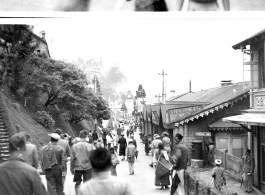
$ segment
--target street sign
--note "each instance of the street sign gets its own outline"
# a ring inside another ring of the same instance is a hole
[[[210,137],[211,135],[211,133],[209,132],[195,132],[195,136],[203,136]]]

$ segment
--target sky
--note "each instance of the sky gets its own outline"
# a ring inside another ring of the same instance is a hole
[[[243,56],[240,50],[236,50],[232,49],[232,45],[240,42],[265,28],[264,24],[265,20],[264,16],[259,15],[255,17],[255,15],[235,17],[236,14],[223,16],[217,15],[210,17],[204,14],[192,16],[183,14],[169,14],[165,15],[157,14],[138,14],[137,16],[128,14],[105,14],[104,16],[97,14],[91,14],[84,17],[82,15],[75,18],[57,18],[26,20],[27,24],[35,25],[34,31],[37,35],[42,30],[46,30],[46,36],[52,59],[58,59],[77,60],[79,57],[85,60],[94,59],[102,59],[107,67],[117,64],[128,80],[117,89],[125,91],[130,90],[134,93],[137,89],[139,84],[142,84],[146,92],[148,98],[152,98],[156,95],[162,92],[162,76],[158,75],[163,69],[167,74],[165,77],[165,85],[167,97],[170,97],[170,91],[175,89],[175,95],[187,92],[189,91],[189,80],[191,80],[191,90],[194,92],[220,86],[221,80],[232,80],[232,82],[243,82],[243,69],[242,60]]]

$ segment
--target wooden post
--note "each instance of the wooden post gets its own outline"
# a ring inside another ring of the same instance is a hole
[[[199,195],[199,183],[196,179],[195,193],[195,195]]]
[[[187,190],[186,194],[189,195],[190,193],[189,194],[190,182],[190,177],[186,172],[187,185]]]
[[[228,150],[225,150],[224,155],[224,169],[227,170],[227,154]]]

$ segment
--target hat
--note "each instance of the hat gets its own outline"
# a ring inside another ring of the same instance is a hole
[[[47,135],[54,139],[59,140],[60,139],[60,135],[59,135],[56,133],[52,133]]]
[[[124,136],[124,132],[121,132],[121,136]]]
[[[24,132],[21,132],[17,133],[13,135],[9,138],[9,144],[10,144],[15,148],[20,148],[24,146],[25,146],[26,140],[25,142],[26,134]]]
[[[223,162],[219,159],[216,159],[215,162],[216,165],[221,165],[222,163]]]
[[[158,134],[154,134],[154,138],[159,138],[160,136]]]
[[[133,133],[130,137],[134,137]]]
[[[133,141],[133,140],[129,138],[128,141],[128,143]]]
[[[163,132],[163,135],[169,135],[169,133],[167,132]]]

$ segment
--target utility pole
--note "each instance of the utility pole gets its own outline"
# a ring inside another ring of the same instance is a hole
[[[163,69],[161,74],[159,73],[157,74],[162,75],[162,103],[164,103],[164,95],[165,97],[164,88],[164,76],[168,74],[164,72],[164,71]]]

